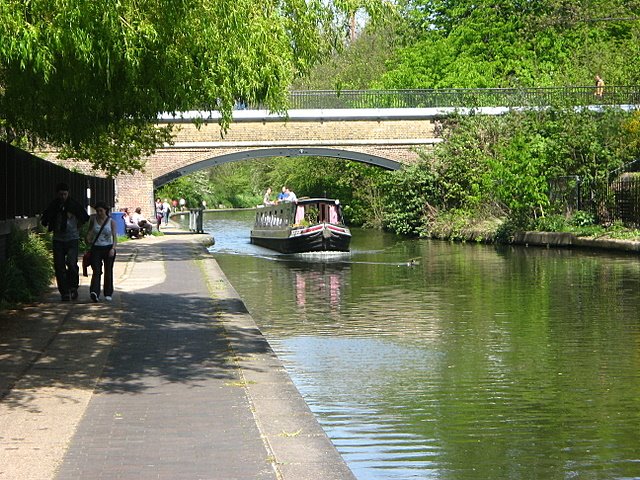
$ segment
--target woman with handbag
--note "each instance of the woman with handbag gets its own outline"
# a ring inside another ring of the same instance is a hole
[[[117,244],[117,227],[115,222],[109,215],[110,207],[104,202],[97,202],[94,207],[96,214],[91,220],[87,236],[87,242],[91,242],[91,261],[92,275],[90,287],[90,295],[93,302],[98,302],[100,295],[100,286],[102,273],[104,273],[104,283],[103,290],[106,300],[111,302],[114,289],[113,284],[113,270],[116,254],[115,248]]]

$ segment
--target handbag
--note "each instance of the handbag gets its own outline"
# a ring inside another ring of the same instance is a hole
[[[83,276],[88,277],[88,273],[87,269],[91,264],[91,251],[89,250],[84,253],[82,259],[82,264]]]
[[[107,218],[101,227],[98,233],[94,238],[92,243],[90,249],[83,254],[82,261],[83,276],[88,277],[88,268],[91,264],[92,254],[91,250],[95,244],[103,229],[109,219],[108,215]]]

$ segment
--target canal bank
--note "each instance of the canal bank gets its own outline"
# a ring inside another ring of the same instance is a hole
[[[527,231],[514,233],[513,244],[517,245],[549,247],[558,248],[581,248],[624,252],[633,253],[640,253],[640,241],[607,238],[585,237],[579,237],[571,233],[559,232],[548,232]]]
[[[351,253],[345,257],[279,256],[247,242],[254,215],[231,212],[207,215],[204,227],[217,239],[210,251],[242,298],[313,412],[358,479],[368,480],[449,477],[461,479],[527,477],[534,469],[538,478],[590,477],[597,470],[601,478],[637,478],[638,388],[637,349],[640,264],[637,255],[571,248],[530,248],[405,238],[382,232],[354,229]]]
[[[346,479],[354,477],[312,414],[231,285],[202,245],[202,237],[168,231],[167,235],[136,240],[119,245],[116,266],[116,293],[113,303],[92,303],[88,297],[88,279],[82,279],[81,295],[76,303],[60,303],[53,291],[43,303],[6,314],[0,323],[0,478],[17,479],[83,478]]]

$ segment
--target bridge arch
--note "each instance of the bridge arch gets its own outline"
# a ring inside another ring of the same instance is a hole
[[[306,156],[327,157],[354,161],[380,167],[389,170],[400,170],[404,165],[399,162],[375,155],[333,148],[284,147],[286,148],[260,148],[214,156],[179,168],[153,179],[154,190],[184,175],[208,168],[226,163],[260,158],[279,157],[299,157]]]

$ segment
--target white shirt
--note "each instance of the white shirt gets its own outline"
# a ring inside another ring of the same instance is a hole
[[[97,219],[94,219],[93,224],[93,232],[94,238],[100,231],[100,234],[97,238],[94,243],[95,246],[105,246],[114,245],[111,218],[107,217],[105,221],[104,229],[97,221]],[[102,231],[99,230],[102,229]]]
[[[136,212],[131,215],[131,221],[137,225],[139,225],[139,222],[145,220],[146,220],[142,215],[142,214]]]

